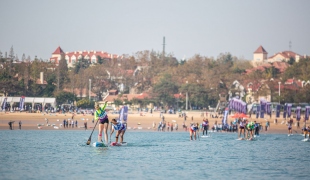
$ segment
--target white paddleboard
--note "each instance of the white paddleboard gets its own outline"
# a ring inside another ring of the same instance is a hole
[[[102,142],[96,142],[92,143],[93,147],[106,147],[106,145]]]
[[[309,141],[309,138],[305,138],[307,139],[303,139],[302,141],[307,142]]]
[[[246,140],[243,138],[237,138],[239,139],[235,139],[238,140]]]

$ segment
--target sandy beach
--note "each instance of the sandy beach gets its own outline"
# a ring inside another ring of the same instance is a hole
[[[72,113],[63,114],[57,113],[48,114],[42,113],[34,113],[20,112],[8,113],[0,112],[0,130],[9,130],[8,121],[15,121],[14,126],[14,130],[18,130],[18,122],[21,121],[23,130],[84,130],[84,122],[86,121],[88,125],[88,130],[92,130],[95,124],[96,123],[92,123],[93,116],[90,114],[81,115],[83,114],[75,114],[74,119],[78,121],[78,128],[74,127],[75,128],[63,128],[61,124],[62,124],[64,119],[72,119]],[[160,112],[146,113],[142,115],[137,112],[133,112],[128,115],[128,127],[131,128],[127,130],[143,130],[152,131],[156,131],[158,123],[161,121]],[[287,125],[281,123],[284,119],[282,118],[278,119],[278,123],[276,125],[274,122],[275,117],[270,118],[268,115],[267,119],[253,118],[248,118],[251,122],[251,120],[259,122],[264,126],[267,120],[270,122],[270,127],[268,131],[262,130],[264,131],[260,133],[287,133]],[[165,118],[166,122],[173,122],[178,124],[178,131],[183,131],[182,126],[184,119],[177,114],[163,114]],[[201,116],[201,112],[197,112],[187,111],[187,116],[186,125],[192,122],[196,122],[201,123],[203,119]],[[211,126],[216,121],[221,123],[221,118],[212,118],[208,117]],[[293,131],[295,133],[301,133],[301,129],[297,127],[294,122]],[[111,119],[119,115],[108,113],[109,119]],[[47,127],[45,118],[47,118],[50,125]],[[152,126],[153,122],[155,122],[156,126],[155,130],[154,130]],[[228,122],[232,121],[234,119],[229,117]],[[41,129],[38,128],[38,124],[42,124]],[[58,129],[54,128],[53,125],[59,127]],[[300,123],[300,127],[302,127],[304,123]]]

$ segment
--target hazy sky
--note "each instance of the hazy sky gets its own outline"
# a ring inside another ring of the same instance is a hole
[[[23,53],[33,58],[36,54],[38,58],[49,59],[56,48],[60,46],[66,52],[84,50],[91,50],[104,51],[115,54],[127,54],[131,55],[138,51],[147,50],[162,51],[163,36],[166,36],[166,53],[172,53],[179,59],[192,57],[196,54],[216,57],[221,53],[229,52],[238,58],[252,59],[254,51],[261,45],[265,48],[269,56],[281,51],[289,50],[289,41],[292,41],[292,50],[302,55],[310,55],[310,0],[176,0],[64,0],[0,0],[0,50],[4,54],[13,45],[15,53],[20,59]]]

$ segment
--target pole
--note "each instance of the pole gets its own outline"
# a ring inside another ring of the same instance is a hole
[[[89,102],[91,98],[91,79],[89,79]]]
[[[188,110],[188,90],[186,93],[186,110]],[[186,81],[186,84],[188,84],[188,81]]]
[[[186,110],[188,110],[188,92],[186,92]]]
[[[280,88],[281,82],[278,82],[279,86],[279,104],[280,102]]]

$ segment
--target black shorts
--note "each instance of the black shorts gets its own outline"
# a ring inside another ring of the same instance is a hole
[[[102,124],[109,123],[109,122],[108,118],[103,118],[105,119],[99,119],[99,123]]]

